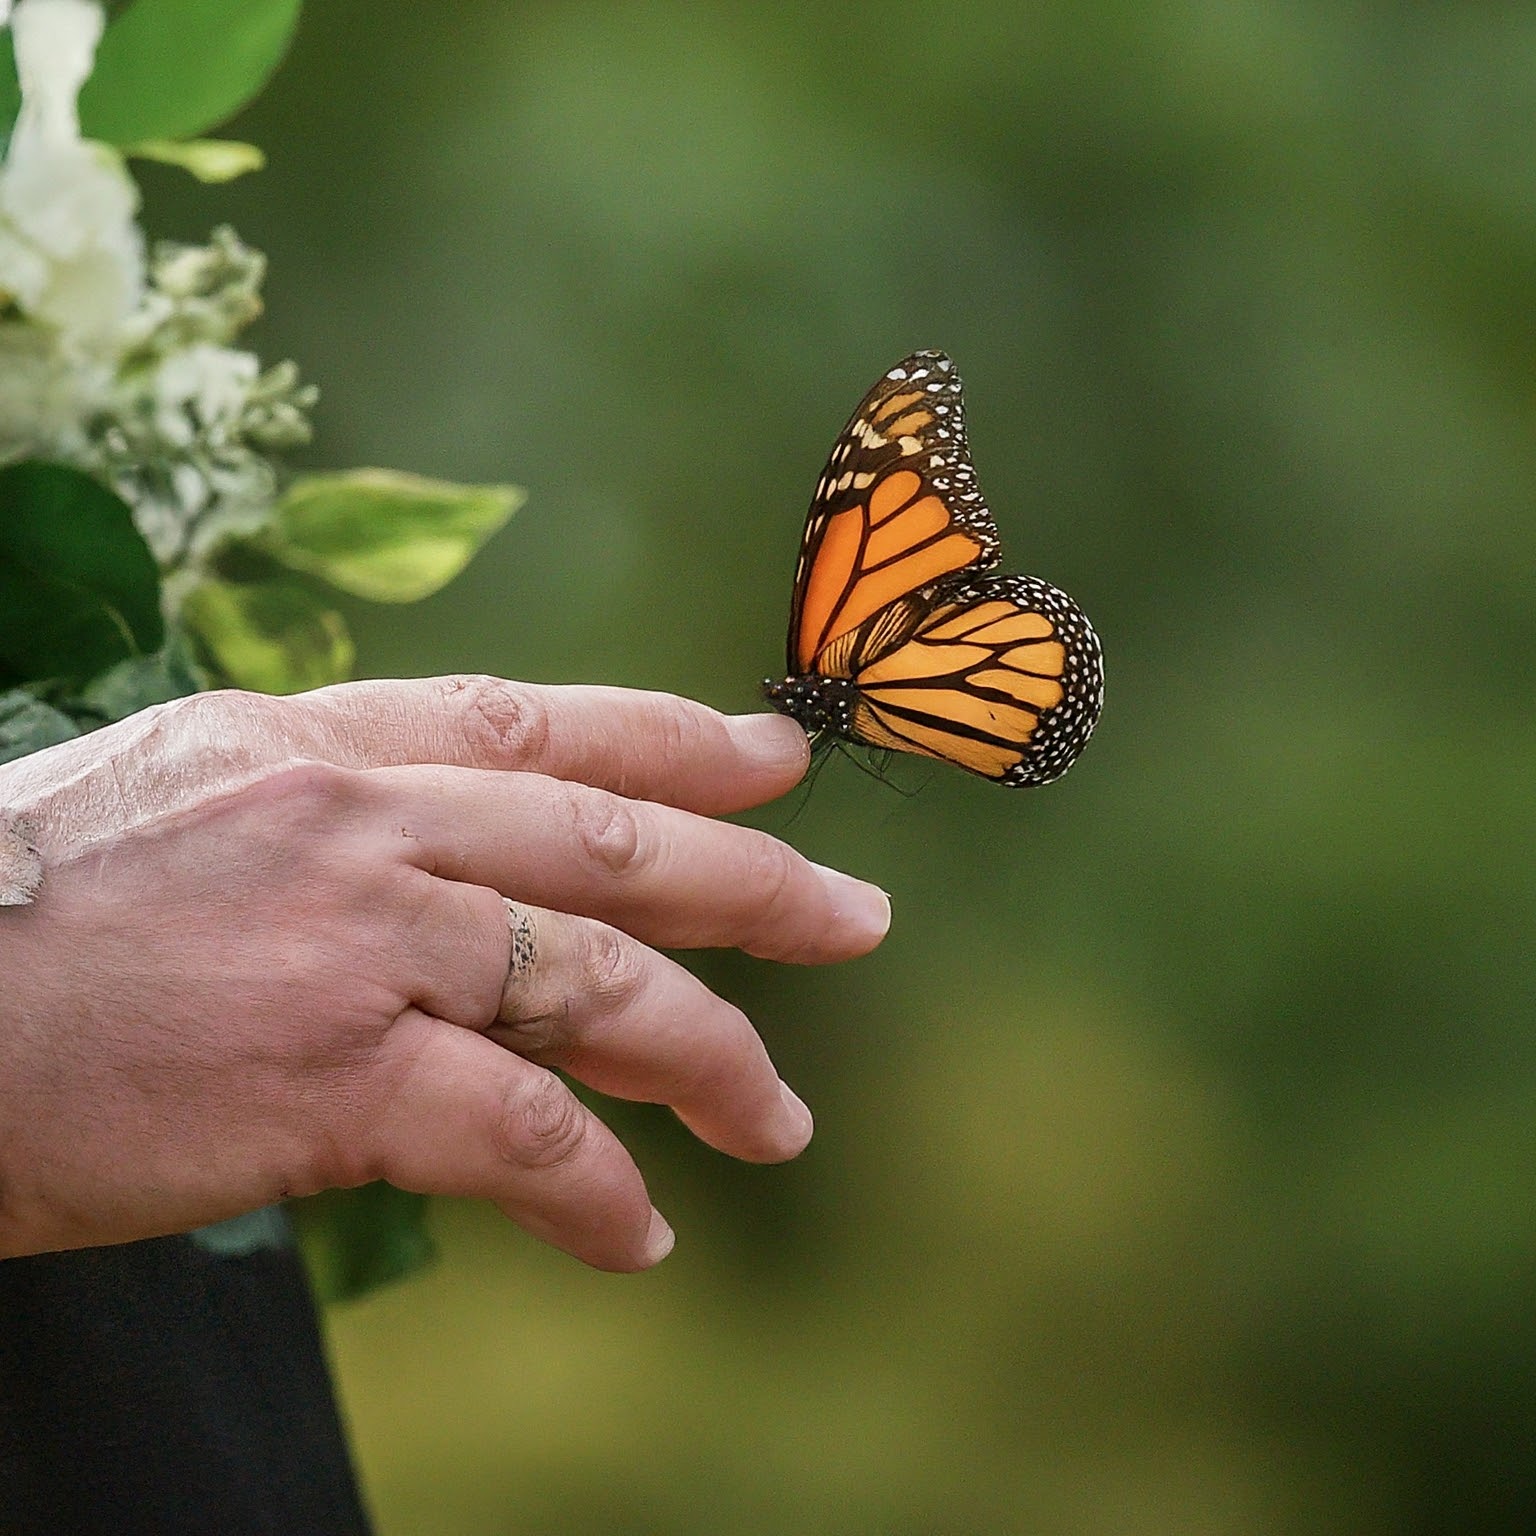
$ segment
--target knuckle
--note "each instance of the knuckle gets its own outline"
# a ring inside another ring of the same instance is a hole
[[[785,845],[763,834],[756,834],[747,846],[745,877],[747,888],[754,894],[754,905],[767,916],[779,916],[791,905],[797,883],[798,859]]]
[[[287,713],[291,707],[285,700],[234,689],[220,689],[176,698],[148,708],[136,716],[145,738],[167,760],[196,756],[204,778],[229,780],[289,755]]]
[[[171,701],[166,708],[215,741],[248,741],[258,747],[286,740],[294,706],[283,698],[235,689],[219,689]]]
[[[334,821],[341,818],[361,801],[364,779],[359,772],[320,760],[299,759],[277,765],[261,776],[252,786],[252,794],[268,803],[273,812],[298,821]]]
[[[222,688],[178,697],[154,706],[148,712],[165,719],[187,716],[201,720],[228,720],[241,712],[244,704],[249,701],[259,710],[262,702],[270,702],[269,696],[245,693],[238,689]]]
[[[351,1189],[389,1177],[396,1172],[394,1161],[385,1149],[377,1148],[366,1134],[343,1135],[330,1131],[317,1133],[308,1158],[300,1165],[303,1171],[289,1182],[288,1193],[297,1196],[309,1195],[328,1188]],[[337,1123],[345,1123],[339,1115]]]
[[[579,851],[590,863],[610,873],[623,874],[633,869],[641,859],[638,823],[631,806],[619,796],[596,790],[574,791],[571,803],[572,828]]]
[[[645,968],[639,945],[617,930],[605,924],[593,924],[588,940],[584,961],[585,983],[593,1000],[603,1012],[621,1011],[636,1001],[645,985]]]
[[[681,1104],[720,1104],[732,1085],[740,1080],[742,1065],[749,1055],[749,1042],[757,1038],[745,1014],[724,1000],[713,998],[709,1015],[711,1047],[697,1051],[675,1072],[669,1101]]]
[[[717,718],[712,718],[699,707],[689,707],[688,701],[667,699],[654,710],[653,719],[655,743],[664,762],[685,764],[696,762],[718,746],[718,736],[722,733]]]
[[[812,952],[825,925],[825,907],[808,898],[801,877],[804,862],[786,846],[765,835],[758,836],[746,855],[743,886],[751,894],[745,908],[750,915],[746,946],[753,954],[766,945],[777,958],[793,961]]]
[[[548,1170],[567,1165],[578,1156],[587,1138],[588,1118],[578,1099],[558,1078],[540,1071],[518,1084],[507,1097],[495,1129],[495,1150],[498,1157],[518,1168]]]
[[[493,763],[524,766],[545,760],[550,740],[549,709],[541,689],[486,674],[457,674],[441,679],[443,695],[476,754]]]
[[[349,878],[358,889],[361,907],[378,915],[390,932],[428,933],[439,911],[438,881],[429,871],[408,862],[391,859],[370,859],[358,870],[350,871]]]
[[[306,1076],[306,1089],[294,1106],[296,1143],[290,1156],[279,1160],[285,1175],[285,1196],[303,1196],[334,1188],[353,1188],[398,1174],[393,1146],[378,1130],[395,1110],[408,1063],[373,1077],[378,1058],[359,1056],[337,1071],[335,1062],[313,1062]]]

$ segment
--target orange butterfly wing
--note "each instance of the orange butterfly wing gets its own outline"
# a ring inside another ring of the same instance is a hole
[[[764,686],[768,699],[814,734],[826,732],[866,745],[938,758],[1008,786],[1044,784],[1067,770],[1092,732],[1102,705],[1103,677],[1100,645],[1085,615],[1064,593],[1035,577],[986,575],[998,558],[999,538],[969,461],[959,377],[941,352],[919,352],[904,360],[871,390],[840,436],[812,499],[797,567],[788,640],[789,677]]]
[[[795,580],[788,649],[789,672],[846,675],[846,656],[832,647],[875,614],[948,574],[989,569],[997,561],[999,541],[995,525],[976,485],[967,450],[960,383],[951,361],[941,353],[920,351],[890,370],[865,398],[838,439],[814,495],[805,528]]]
[[[1039,785],[1059,777],[1073,763],[1095,726],[1102,703],[1102,658],[1097,638],[1080,609],[1056,588],[1028,576],[990,576],[944,588],[909,637],[889,648],[861,656],[852,680],[859,694],[852,715],[852,736],[866,744],[940,758],[1008,786]]]

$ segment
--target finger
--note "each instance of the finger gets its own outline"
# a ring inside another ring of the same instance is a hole
[[[439,678],[353,682],[295,695],[282,702],[293,718],[291,749],[317,754],[341,766],[374,767],[420,763],[539,772],[710,814],[739,811],[777,797],[799,782],[809,763],[809,746],[802,728],[777,713],[726,716],[693,701],[665,694],[606,687],[531,685],[482,675]]]
[[[381,796],[381,809],[405,859],[445,879],[489,886],[516,899],[609,922],[647,943],[664,947],[732,946],[769,959],[813,963],[846,959],[872,950],[890,926],[889,901],[877,887],[810,863],[784,843],[745,827],[539,775],[491,774],[455,768],[409,767],[379,770],[370,776]]]
[[[811,1113],[780,1080],[757,1033],[740,1011],[715,995],[685,969],[614,928],[591,920],[508,902],[512,958],[496,1022],[486,1033],[500,1044],[534,1062],[565,1071],[599,1092],[632,1100],[666,1104],[703,1140],[726,1154],[754,1162],[778,1162],[797,1156],[811,1138]]]
[[[385,962],[406,968],[405,1000],[432,1016],[474,1029],[483,1029],[499,1008],[508,972],[508,940],[505,904],[497,892],[488,888],[437,879],[409,865],[400,883],[402,907],[398,922],[385,930],[403,940]]]
[[[393,1027],[376,1063],[377,1083],[387,1086],[367,1124],[364,1167],[399,1187],[419,1192],[490,1200],[531,1234],[602,1270],[633,1271],[651,1267],[671,1250],[672,1232],[650,1203],[642,1177],[622,1144],[553,1074],[474,1033],[412,1010]]]

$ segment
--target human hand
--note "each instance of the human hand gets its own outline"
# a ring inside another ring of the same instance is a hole
[[[489,1199],[530,1232],[602,1269],[639,1270],[663,1258],[673,1242],[625,1148],[561,1081],[556,1068],[609,1095],[668,1104],[701,1139],[733,1156],[766,1163],[794,1157],[811,1137],[810,1113],[781,1083],[748,1020],[654,947],[734,946],[767,959],[820,964],[868,952],[889,926],[889,904],[876,888],[811,864],[771,836],[713,819],[781,795],[803,776],[808,750],[800,728],[779,715],[729,717],[670,695],[462,678],[349,684],[283,699],[229,692],[182,699],[0,768],[0,810],[20,819],[43,864],[36,900],[0,913],[0,1256],[116,1242],[198,1227],[289,1196],[383,1179],[409,1190]]]

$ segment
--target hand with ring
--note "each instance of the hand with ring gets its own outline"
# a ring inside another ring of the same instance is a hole
[[[778,715],[728,717],[680,698],[608,688],[542,687],[468,677],[349,684],[282,699],[230,692],[181,699],[0,768],[0,1072],[0,1256],[124,1241],[201,1226],[293,1195],[384,1179],[409,1190],[488,1199],[531,1233],[602,1269],[642,1270],[669,1252],[673,1238],[625,1147],[564,1083],[562,1073],[610,1096],[668,1104],[699,1138],[734,1157],[769,1163],[794,1157],[811,1137],[810,1113],[781,1081],[748,1020],[659,950],[724,945],[785,962],[826,963],[867,953],[887,931],[890,905],[875,887],[813,864],[770,836],[716,818],[781,796],[804,775],[808,744],[798,725]]]

